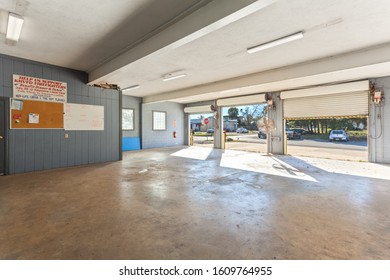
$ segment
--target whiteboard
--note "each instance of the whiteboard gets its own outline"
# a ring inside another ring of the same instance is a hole
[[[64,130],[104,130],[104,106],[88,105],[84,104],[80,104],[64,103]]]

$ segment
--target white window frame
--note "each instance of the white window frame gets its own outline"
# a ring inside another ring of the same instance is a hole
[[[131,108],[123,108],[122,111],[122,130],[127,130],[131,131],[135,129],[134,127],[135,125],[134,119],[135,109]],[[130,111],[132,112],[131,116],[131,120],[130,120],[127,122],[126,123],[124,119],[125,115],[124,112],[126,111]],[[125,126],[125,124],[128,124],[128,126]]]
[[[155,131],[166,131],[167,129],[167,112],[165,111],[152,111],[152,130]]]

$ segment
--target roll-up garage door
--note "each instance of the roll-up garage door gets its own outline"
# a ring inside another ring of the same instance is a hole
[[[185,113],[193,114],[204,113],[211,113],[213,112],[212,107],[212,105],[202,105],[204,106],[199,106],[185,107],[184,110]]]
[[[369,81],[360,82],[308,89],[297,91],[282,92],[281,97],[284,101],[284,118],[287,119],[329,118],[348,117],[359,117],[368,116],[368,99],[369,101],[368,91]]]
[[[255,94],[257,95],[242,96],[229,98],[221,99],[217,100],[217,106],[226,107],[230,106],[234,106],[247,105],[264,103],[265,101],[265,94]]]

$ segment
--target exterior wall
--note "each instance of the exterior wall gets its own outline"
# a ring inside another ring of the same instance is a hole
[[[207,115],[208,122],[209,120],[208,124],[204,124],[200,126],[200,131],[203,132],[207,132],[207,130],[212,129],[214,129],[215,125],[215,121],[212,113],[208,114],[205,114],[206,117]]]
[[[119,148],[119,93],[115,90],[108,90],[92,87],[86,85],[87,77],[86,73],[7,56],[0,55],[0,96],[10,98],[13,94],[12,75],[17,74],[66,82],[68,89],[68,102],[104,106],[105,110],[105,131],[65,131],[61,129],[14,129],[8,131],[8,148],[9,158],[8,162],[9,174],[13,174],[86,164],[106,162],[119,160],[120,153]],[[63,137],[66,132],[70,138]]]
[[[235,120],[229,120],[229,117],[227,116],[222,117],[224,118],[223,125],[223,129],[229,132],[229,131],[231,132],[236,131],[237,127],[237,119]]]
[[[122,134],[123,140],[123,151],[134,150],[139,150],[141,147],[141,106],[142,100],[141,98],[124,95],[122,97],[122,108],[127,109],[134,109],[134,130],[123,130]]]
[[[151,148],[155,148],[173,146],[179,146],[184,145],[186,141],[185,128],[185,119],[184,107],[182,104],[170,102],[163,102],[159,103],[148,103],[142,104],[142,149]],[[152,111],[162,111],[167,112],[167,130],[163,131],[153,131],[152,120],[153,122]],[[177,136],[176,138],[172,137],[175,131]],[[176,123],[176,128],[174,127]]]
[[[370,101],[369,114],[369,135],[368,139],[369,155],[369,161],[379,163],[390,163],[390,77],[385,77],[372,80],[375,84],[376,88],[384,91],[385,99],[381,106],[375,105]]]
[[[190,122],[190,128],[197,132],[200,131],[201,131],[201,121],[200,119],[198,120],[191,119]],[[189,113],[188,115],[187,113],[187,117],[190,117]]]

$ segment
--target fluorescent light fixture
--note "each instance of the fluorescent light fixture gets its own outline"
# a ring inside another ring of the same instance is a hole
[[[303,38],[304,36],[303,32],[301,31],[302,32],[295,33],[275,40],[267,43],[252,47],[248,48],[247,51],[250,54],[280,45],[293,41]]]
[[[13,13],[9,13],[7,29],[6,35],[6,39],[17,42],[19,39],[21,32],[22,26],[24,21],[23,17]]]
[[[166,81],[168,81],[176,79],[182,78],[188,76],[185,74],[181,74],[175,75],[169,74],[163,77],[163,79],[164,83]]]
[[[135,85],[122,89],[122,91],[127,91],[134,90],[140,88],[140,86],[138,85]]]

